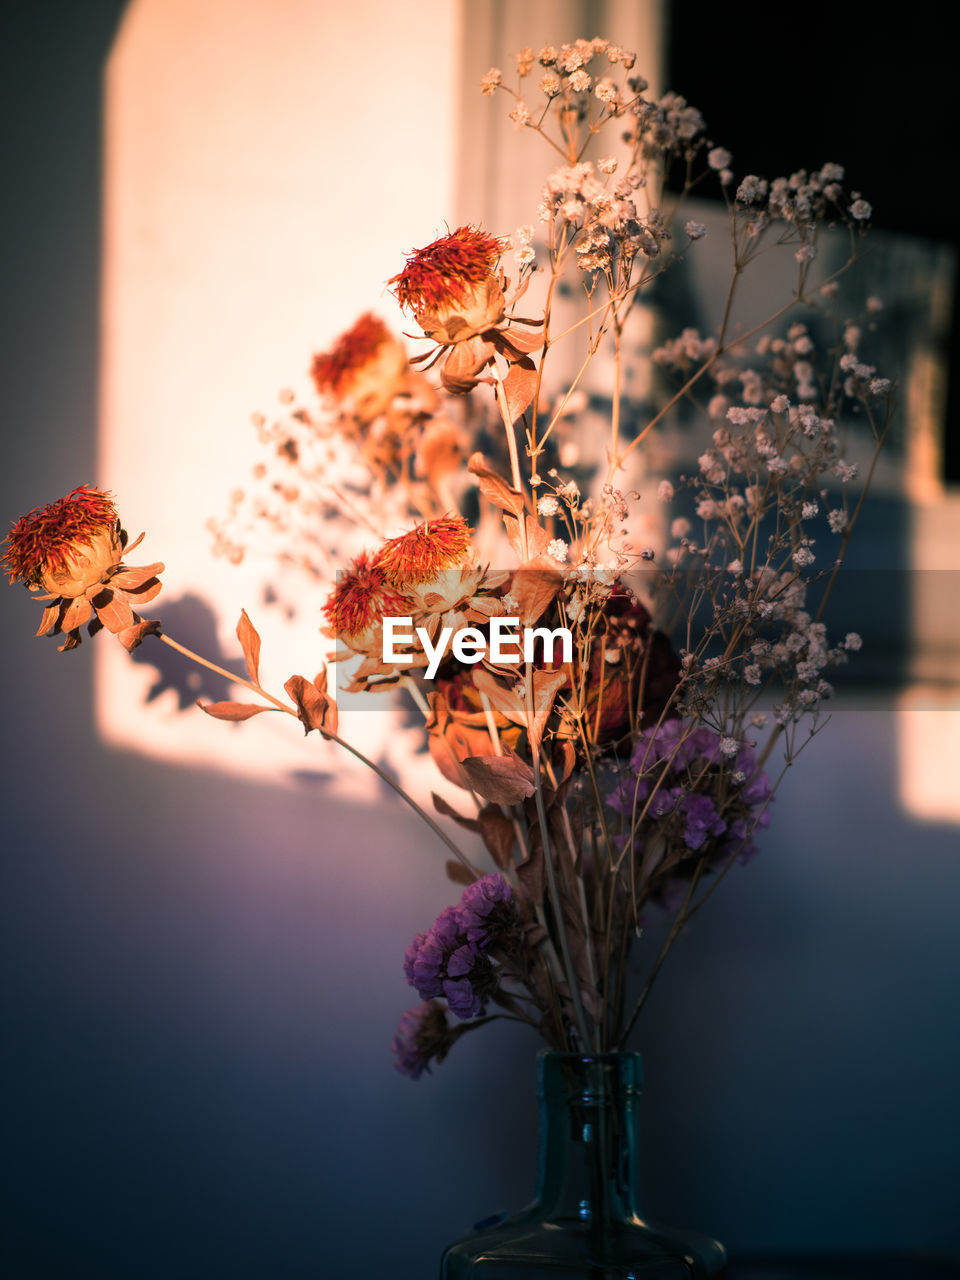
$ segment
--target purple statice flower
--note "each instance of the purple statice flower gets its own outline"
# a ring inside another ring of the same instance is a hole
[[[464,977],[459,979],[448,979],[443,982],[443,992],[450,1010],[456,1017],[465,1020],[478,1016],[483,1010],[482,1001],[468,978]]]
[[[499,902],[509,902],[511,895],[510,885],[501,873],[492,873],[481,878],[466,888],[462,894],[459,906],[455,909],[458,913],[460,928],[471,942],[483,943],[486,939],[488,918]]]
[[[429,930],[416,936],[406,951],[403,968],[408,983],[416,989],[423,1000],[446,998],[451,1012],[462,1019],[475,1017],[483,1011],[483,1000],[497,987],[496,973],[486,953],[492,936],[503,923],[500,907],[511,902],[511,888],[502,874],[493,873],[478,880],[465,889],[459,903],[444,909]]]
[[[468,943],[456,949],[449,957],[447,963],[447,972],[448,976],[455,978],[468,974],[473,967],[480,952],[476,944]]]
[[[636,804],[637,810],[641,809],[649,794],[650,784],[645,778],[632,776],[624,780],[621,780],[608,799],[609,806],[624,817],[631,818]]]
[[[430,1072],[430,1060],[442,1061],[458,1034],[448,1025],[444,1008],[437,1000],[429,1000],[406,1012],[401,1018],[391,1044],[391,1052],[396,1056],[395,1069],[414,1080],[418,1080],[424,1071]]]
[[[698,792],[685,794],[679,804],[685,821],[684,830],[684,841],[690,850],[698,850],[708,836],[717,836],[726,832],[727,824],[719,815],[713,800],[708,796]]]
[[[740,793],[744,801],[752,808],[762,807],[772,800],[771,788],[768,776],[757,766],[753,751],[749,744],[744,744],[739,750],[736,758],[735,771],[744,775],[744,781],[740,787]],[[760,824],[764,826],[768,825],[768,821]]]
[[[442,995],[442,981],[441,977],[447,952],[442,941],[433,928],[424,933],[418,934],[407,950],[404,961],[404,972],[409,984],[416,988],[422,999],[428,999]]]
[[[737,753],[734,770],[740,813],[729,823],[723,850],[727,853],[737,852],[739,861],[746,864],[757,851],[752,837],[757,830],[767,828],[770,822],[769,805],[773,799],[772,788],[767,774],[758,766],[752,748],[747,744],[743,744]]]
[[[618,780],[609,797],[609,806],[627,819],[646,805],[646,821],[664,823],[659,830],[694,853],[708,846],[708,841],[723,837],[713,848],[721,857],[736,852],[744,862],[756,851],[752,839],[755,830],[769,826],[767,807],[773,795],[768,776],[759,767],[750,744],[740,743],[734,761],[722,750],[723,736],[702,724],[692,729],[676,718],[640,733],[630,762],[631,770]]]
[[[631,766],[637,773],[648,773],[661,761],[670,761],[671,767],[677,771],[687,768],[697,762],[701,765],[711,763],[719,754],[720,737],[705,726],[699,726],[691,731],[681,720],[673,719],[641,733],[631,760]]]
[[[458,906],[448,906],[436,918],[432,927],[433,933],[444,947],[450,947],[456,945],[456,939],[461,930],[461,926]]]

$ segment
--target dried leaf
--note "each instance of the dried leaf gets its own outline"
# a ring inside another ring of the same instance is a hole
[[[511,423],[515,423],[532,401],[537,389],[537,373],[536,368],[529,356],[524,355],[512,364],[503,383],[508,412]]]
[[[533,771],[518,756],[512,754],[501,756],[472,756],[463,760],[462,764],[474,790],[486,799],[495,803],[511,805],[533,795],[534,791]]]
[[[117,637],[127,651],[132,652],[142,641],[147,634],[160,634],[160,622],[156,620],[140,620],[132,626],[120,632]]]
[[[35,637],[46,635],[54,628],[61,613],[61,605],[59,602],[57,605],[45,607],[42,616],[40,624]]]
[[[66,633],[85,624],[91,618],[92,606],[83,595],[69,600],[59,620],[60,629]]]
[[[535,670],[532,677],[533,687],[534,719],[533,725],[529,726],[531,739],[538,747],[541,743],[544,729],[558,691],[569,681],[565,668],[554,670]]]
[[[326,695],[326,674],[323,670],[312,684],[297,674],[285,682],[284,689],[297,707],[297,712],[307,734],[311,729],[318,729],[324,737],[337,732],[337,716],[336,703]]]
[[[236,629],[236,633],[243,651],[251,681],[259,688],[260,684],[258,674],[261,643],[260,637],[250,620],[245,610],[242,610]]]
[[[571,776],[576,757],[576,751],[570,739],[562,739],[555,743],[553,758],[555,773],[558,779],[558,784],[562,784]]]
[[[448,878],[454,883],[462,885],[470,885],[474,883],[477,877],[471,872],[461,863],[454,859],[450,859],[445,862],[445,867]]]
[[[207,714],[217,719],[229,721],[244,721],[260,713],[275,709],[270,707],[258,704],[243,703],[236,701],[224,701],[206,704],[198,700],[197,705]]]
[[[475,819],[468,818],[460,814],[442,797],[435,793],[431,793],[432,802],[436,811],[443,816],[449,817],[463,827],[474,832],[480,832],[481,824]]]
[[[119,595],[108,589],[93,598],[92,603],[103,626],[116,635],[135,624],[133,611],[127,602]]]
[[[466,394],[478,384],[481,373],[494,357],[496,348],[479,334],[456,343],[451,350],[441,369],[441,382],[445,389],[453,394]],[[448,331],[452,336],[453,319],[448,319],[446,323]]]
[[[468,460],[468,468],[477,478],[479,488],[488,501],[497,506],[518,516],[524,512],[524,500],[522,494],[491,468],[483,454],[476,451]]]
[[[152,579],[157,577],[165,568],[164,562],[157,562],[146,566],[131,567],[123,566],[110,579],[110,585],[117,587],[125,591],[135,591],[144,586]]]
[[[541,555],[549,544],[550,540],[549,535],[532,516],[526,515],[525,522],[527,541],[527,555],[535,557]],[[519,520],[515,517],[505,513],[503,518],[508,540],[518,558],[523,558],[523,550],[519,535]]]
[[[124,588],[125,593],[132,598],[135,604],[140,607],[154,599],[163,588],[162,582],[156,578],[152,578],[140,586],[132,588]]]
[[[530,560],[516,571],[511,588],[511,595],[518,603],[518,612],[522,626],[529,626],[535,623],[550,605],[562,586],[563,576],[552,559],[544,555]]]
[[[511,866],[516,837],[513,822],[502,813],[499,808],[493,805],[486,805],[478,814],[478,823],[484,844],[497,866],[504,872]]]
[[[531,829],[527,855],[517,867],[517,879],[533,903],[538,905],[543,903],[545,891],[544,878],[544,859],[542,842],[535,824]]]
[[[492,706],[509,720],[520,725],[525,722],[525,708],[522,700],[512,687],[507,687],[482,666],[475,666],[472,673],[472,679],[476,688],[488,698]]]

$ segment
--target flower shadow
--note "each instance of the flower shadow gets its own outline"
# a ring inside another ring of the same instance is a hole
[[[147,703],[155,702],[165,691],[172,690],[177,696],[179,711],[195,710],[197,699],[216,701],[226,696],[222,677],[188,661],[181,655],[163,645],[152,645],[134,650],[132,658],[156,669],[156,677],[144,697]],[[245,680],[246,673],[242,658],[224,652],[217,637],[217,622],[215,613],[199,596],[187,594],[175,599],[164,599],[163,612],[163,629],[183,644]]]

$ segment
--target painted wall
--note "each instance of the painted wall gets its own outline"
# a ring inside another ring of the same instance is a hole
[[[432,1276],[441,1246],[483,1214],[522,1203],[533,1188],[532,1038],[499,1026],[465,1042],[434,1076],[413,1084],[393,1072],[387,1047],[398,1015],[414,1000],[399,974],[404,946],[448,899],[439,851],[389,799],[362,809],[338,801],[335,790],[280,789],[107,749],[93,728],[91,643],[68,655],[31,636],[36,609],[21,591],[3,591],[3,838],[0,949],[3,1039],[2,1248],[4,1272],[16,1280],[94,1274],[105,1280],[384,1275],[409,1280]],[[956,928],[960,862],[956,827],[912,821],[899,807],[896,721],[890,706],[847,709],[794,768],[761,855],[710,905],[664,972],[639,1041],[647,1061],[650,1212],[715,1233],[734,1250],[911,1249],[960,1253],[957,1223],[960,948]],[[4,422],[5,464],[0,473],[4,520],[96,476],[99,75],[117,5],[45,3],[22,12],[4,44]]]

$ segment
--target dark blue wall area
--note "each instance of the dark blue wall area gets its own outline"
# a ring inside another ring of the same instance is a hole
[[[463,1042],[435,1075],[413,1084],[393,1072],[387,1047],[397,1018],[414,999],[399,973],[404,947],[448,899],[440,849],[391,801],[360,811],[333,798],[189,772],[104,749],[92,726],[90,644],[69,655],[32,636],[37,611],[19,590],[2,590],[3,834],[0,951],[3,1038],[0,1269],[11,1280],[217,1280],[371,1277],[429,1280],[443,1245],[479,1217],[526,1200],[534,1178],[533,1038],[500,1025]],[[957,1112],[960,858],[956,829],[914,822],[898,808],[896,723],[888,706],[841,711],[787,779],[760,857],[732,876],[663,971],[638,1041],[647,1061],[651,1213],[715,1233],[734,1250],[918,1249],[959,1253],[960,1125]],[[4,97],[3,522],[86,481],[94,481],[97,334],[99,73],[120,4],[45,2],[6,22],[0,88]]]

